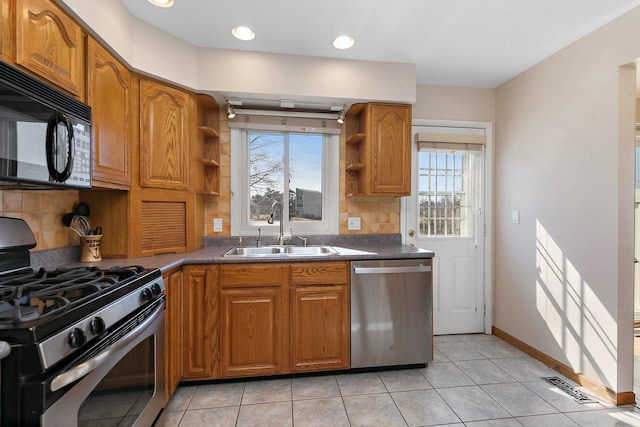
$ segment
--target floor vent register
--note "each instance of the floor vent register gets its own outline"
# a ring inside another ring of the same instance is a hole
[[[558,377],[554,376],[555,377],[542,377],[540,378],[552,385],[557,387],[564,392],[575,399],[579,403],[592,403],[595,401],[580,391],[575,389],[576,388],[564,380]]]

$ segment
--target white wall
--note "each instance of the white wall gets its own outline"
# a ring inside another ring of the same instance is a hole
[[[495,211],[495,252],[494,323],[497,327],[616,392],[632,391],[633,218],[635,75],[633,67],[619,68],[640,56],[640,11],[639,7],[566,48],[497,89],[496,102]],[[512,210],[520,210],[521,224],[511,224]]]
[[[416,102],[413,106],[413,118],[421,119],[464,121],[495,122],[495,89],[459,87],[424,85],[418,85],[416,91]]]
[[[415,64],[362,61],[215,49],[196,48],[133,17],[119,0],[88,1],[84,0],[55,0],[90,29],[92,34],[105,43],[134,69],[177,84],[199,92],[214,92],[225,95],[261,96],[267,98],[287,97],[298,100],[314,99],[343,101],[348,104],[363,100],[414,103],[416,99],[416,75]]]

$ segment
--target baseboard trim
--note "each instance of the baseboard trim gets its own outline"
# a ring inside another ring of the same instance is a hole
[[[618,406],[625,405],[635,405],[635,394],[631,391],[617,393],[575,371],[568,366],[563,364],[542,352],[536,349],[494,326],[492,326],[492,334],[498,337],[539,361],[563,375],[588,389],[600,398]]]

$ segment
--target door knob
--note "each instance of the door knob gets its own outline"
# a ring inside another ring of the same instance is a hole
[[[415,230],[410,230],[409,229],[408,234],[410,237],[414,237],[415,235]]]

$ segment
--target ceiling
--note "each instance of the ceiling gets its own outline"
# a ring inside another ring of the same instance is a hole
[[[229,1],[195,0],[176,0],[172,8],[158,8],[143,0],[121,0],[133,15],[195,46],[202,47],[364,60],[411,63],[416,64],[417,83],[453,86],[494,88],[498,86],[567,45],[640,4],[640,0],[354,0],[233,0]],[[257,36],[249,42],[235,40],[230,30],[237,25],[250,26]],[[332,47],[332,39],[341,34],[351,35],[357,41],[351,49],[341,51]]]

